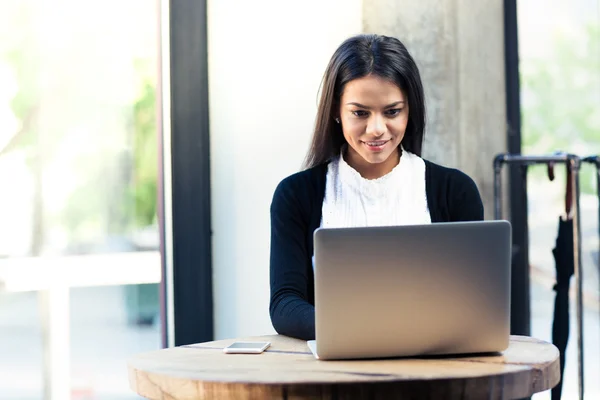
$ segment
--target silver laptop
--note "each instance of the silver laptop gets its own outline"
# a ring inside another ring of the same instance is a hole
[[[494,220],[391,227],[347,228],[320,228],[314,232],[316,340],[308,342],[309,347],[318,360],[350,359],[499,352],[505,350],[509,344],[510,313],[511,226],[509,222]]]

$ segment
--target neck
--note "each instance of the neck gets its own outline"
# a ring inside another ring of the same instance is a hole
[[[377,179],[391,172],[400,162],[400,155],[399,151],[394,151],[384,162],[378,163],[370,163],[361,156],[355,150],[348,146],[344,154],[344,158],[348,164],[350,166],[354,169],[365,179]]]

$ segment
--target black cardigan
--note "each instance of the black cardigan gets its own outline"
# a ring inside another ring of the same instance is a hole
[[[313,233],[320,226],[326,179],[327,163],[294,174],[281,181],[275,190],[270,210],[271,214],[270,283],[271,290],[270,305],[270,317],[275,330],[280,334],[307,340],[315,339],[314,280],[312,264],[313,246]],[[458,170],[444,167],[425,160],[425,172],[427,202],[432,222],[468,221],[483,220],[483,206],[477,186],[470,177]]]

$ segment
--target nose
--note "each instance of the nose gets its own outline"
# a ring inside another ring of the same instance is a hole
[[[381,116],[374,114],[370,120],[367,127],[367,134],[377,137],[383,136],[386,130],[386,126],[385,119]]]

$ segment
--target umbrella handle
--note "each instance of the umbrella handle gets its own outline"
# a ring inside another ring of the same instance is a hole
[[[572,209],[573,197],[572,193],[573,175],[572,167],[570,163],[566,163],[566,167],[567,173],[565,197],[565,220],[571,220],[573,216],[572,215]],[[555,161],[549,161],[547,164],[547,171],[548,177],[550,181],[554,181],[555,177],[554,169],[555,165]]]
[[[572,220],[573,216],[572,208],[573,200],[572,185],[573,187],[573,166],[570,162],[565,163],[566,167],[566,180],[565,203],[565,220]],[[555,177],[554,169],[556,162],[552,160],[547,162],[547,171],[548,177],[550,181],[554,181]],[[563,153],[557,152],[557,155]]]
[[[555,163],[554,161],[550,161],[547,165],[547,169],[548,177],[550,181],[554,181],[555,177],[554,170]]]
[[[570,221],[573,217],[572,204],[573,206],[573,192],[572,188],[573,186],[573,168],[571,163],[566,163],[567,172],[566,179],[565,202],[565,219]]]

